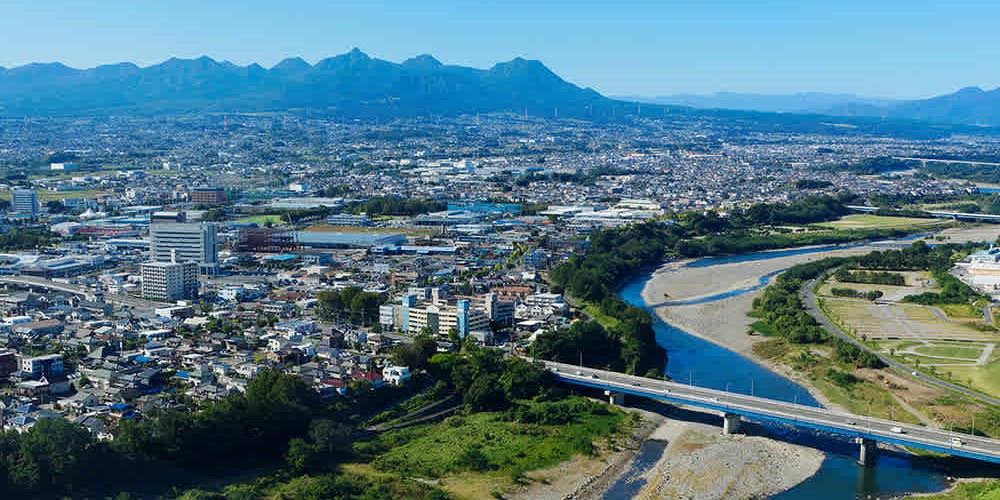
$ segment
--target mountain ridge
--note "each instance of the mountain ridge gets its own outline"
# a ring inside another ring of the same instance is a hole
[[[35,63],[13,68],[0,68],[0,117],[37,115],[74,116],[93,114],[147,114],[201,112],[255,112],[303,109],[334,115],[360,116],[375,115],[409,116],[487,112],[527,112],[533,115],[550,116],[557,108],[560,116],[577,117],[611,114],[615,102],[598,93],[563,80],[540,61],[518,58],[483,69],[444,64],[429,54],[421,54],[400,63],[373,58],[356,47],[349,52],[324,58],[311,65],[300,57],[288,57],[266,69],[258,64],[239,65],[205,56],[188,59],[174,57],[145,67],[125,62],[77,70],[59,62]]]

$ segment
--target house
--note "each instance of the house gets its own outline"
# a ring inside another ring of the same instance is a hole
[[[355,380],[366,380],[370,382],[373,389],[378,388],[385,386],[385,382],[381,374],[373,371],[360,371],[353,374],[352,378]]]
[[[405,383],[411,379],[412,377],[408,367],[398,366],[394,366],[390,364],[382,369],[382,378],[388,383],[392,385],[399,385]]]

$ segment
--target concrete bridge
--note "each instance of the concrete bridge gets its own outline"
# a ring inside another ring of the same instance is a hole
[[[945,430],[833,411],[822,408],[647,378],[548,361],[542,361],[557,381],[569,384],[604,390],[613,404],[622,402],[623,395],[632,395],[719,412],[723,419],[723,431],[727,434],[738,432],[743,418],[782,423],[788,425],[834,433],[853,438],[860,445],[859,460],[863,465],[873,465],[877,442],[918,448],[988,462],[1000,464],[1000,440],[952,432]]]
[[[934,162],[946,164],[968,164],[975,165],[996,166],[1000,166],[1000,163],[966,160],[944,159],[913,157],[894,156],[893,159],[905,161],[917,161],[921,162],[922,166],[926,166],[926,162]]]

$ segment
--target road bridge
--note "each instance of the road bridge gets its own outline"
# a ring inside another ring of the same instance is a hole
[[[833,411],[827,409],[666,381],[548,361],[541,361],[558,382],[604,390],[613,402],[625,395],[632,395],[719,412],[724,420],[724,433],[738,432],[741,419],[746,418],[780,423],[799,428],[806,428],[829,432],[853,438],[860,445],[859,460],[863,465],[871,465],[874,461],[875,444],[879,442],[917,448],[994,463],[1000,464],[1000,440],[993,439],[911,424]]]
[[[953,212],[949,211],[925,210],[923,212],[935,218],[943,218],[957,220],[968,220],[986,222],[1000,222],[1000,215],[972,213]],[[874,213],[880,209],[880,207],[850,205],[845,207],[855,212],[868,213]]]
[[[965,160],[943,159],[912,157],[893,156],[893,159],[904,161],[919,161],[925,167],[927,162],[935,162],[947,164],[966,164],[977,165],[996,166],[1000,166],[1000,163],[977,161]]]

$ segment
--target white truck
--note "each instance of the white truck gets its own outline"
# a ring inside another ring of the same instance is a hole
[[[899,434],[905,434],[905,430],[898,426],[894,426],[890,428],[891,432]]]

